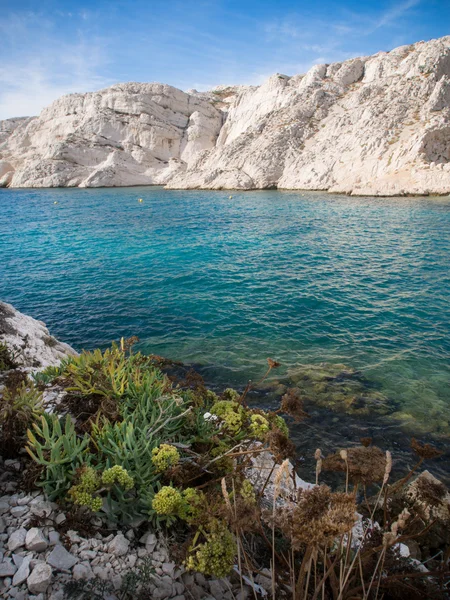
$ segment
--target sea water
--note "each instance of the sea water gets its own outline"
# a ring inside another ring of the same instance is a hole
[[[16,308],[46,322],[52,334],[79,349],[109,346],[111,341],[137,334],[142,350],[202,366],[204,373],[218,384],[240,386],[264,373],[267,356],[280,361],[279,377],[295,364],[339,363],[362,371],[365,378],[392,401],[398,420],[413,420],[421,430],[448,436],[450,417],[450,198],[359,198],[315,192],[258,191],[246,192],[212,191],[173,191],[148,187],[138,188],[0,190],[0,299],[12,303]]]

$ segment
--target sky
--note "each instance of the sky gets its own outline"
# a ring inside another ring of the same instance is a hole
[[[324,0],[320,2],[296,0],[120,0],[75,1],[71,0],[0,0],[0,119],[38,114],[44,107],[63,94],[98,90],[118,82],[135,81],[168,83],[184,90],[195,88],[202,91],[220,84],[260,84],[273,73],[292,75],[305,72],[314,64],[336,62],[450,34],[450,0]]]

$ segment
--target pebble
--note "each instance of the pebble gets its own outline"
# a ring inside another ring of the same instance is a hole
[[[34,499],[30,504],[30,509],[33,514],[39,517],[44,518],[49,517],[57,506],[53,503],[43,500],[39,500],[38,498]]]
[[[130,543],[124,535],[118,534],[113,538],[108,547],[108,551],[116,556],[122,556],[128,553],[129,545]]]
[[[56,516],[55,520],[56,524],[60,525],[61,524],[66,520],[66,516],[64,513],[60,513]]]
[[[25,496],[21,498],[20,497],[17,501],[17,504],[20,506],[24,506],[29,504],[31,502],[32,498],[31,496]]]
[[[78,558],[69,553],[62,545],[56,545],[48,557],[47,562],[53,567],[60,570],[69,570],[78,562]]]
[[[24,557],[21,555],[17,554],[13,554],[12,557],[12,559],[14,563],[17,567],[20,567],[24,560]]]
[[[60,534],[56,531],[50,531],[49,534],[49,545],[53,546],[54,545],[58,544],[60,541]]]
[[[10,509],[10,513],[13,517],[18,518],[19,518],[25,515],[28,511],[29,510],[27,506],[15,506]]]
[[[135,567],[137,560],[137,559],[136,555],[132,554],[131,554],[126,558],[128,568],[132,569],[133,568]]]
[[[29,591],[33,594],[38,594],[46,592],[47,589],[51,582],[52,578],[52,570],[50,565],[42,563],[39,563],[33,570],[27,579],[27,583]]]
[[[169,559],[164,542],[151,530],[139,538],[140,546],[133,547],[137,541],[136,530],[132,528],[105,536],[98,532],[87,540],[75,531],[66,532],[71,545],[66,548],[61,544],[61,536],[54,526],[67,520],[56,504],[49,501],[37,491],[27,494],[15,491],[16,483],[7,478],[16,477],[10,470],[6,479],[0,476],[0,484],[3,490],[10,484],[11,494],[4,494],[0,499],[0,597],[11,600],[64,600],[64,584],[71,580],[87,580],[96,576],[103,580],[111,582],[115,590],[119,590],[125,574],[139,567],[143,559],[151,558],[157,574],[157,581],[149,583],[149,591],[155,600],[204,600],[210,592],[206,579],[200,575],[196,584],[194,577]],[[40,526],[32,527],[35,515],[40,518]],[[193,594],[186,584],[189,578],[193,585]],[[99,527],[109,525],[97,518]],[[109,595],[104,600],[115,600],[115,595]],[[228,600],[225,594],[222,600]]]
[[[97,566],[95,568],[94,566],[93,572],[96,576],[103,580],[107,580],[109,577],[109,572],[107,569]]]
[[[19,528],[12,533],[9,538],[8,543],[8,549],[12,552],[21,547],[24,546],[27,533],[26,529],[22,528]]]
[[[14,575],[12,583],[14,586],[18,586],[26,581],[30,573],[30,564],[31,560],[28,556],[27,558],[23,559],[22,563],[19,567],[17,571]]]
[[[0,515],[2,515],[9,512],[10,510],[10,506],[8,502],[1,501],[0,504]]]
[[[47,549],[48,545],[48,542],[42,532],[39,528],[34,527],[30,529],[27,533],[25,542],[25,546],[28,550],[36,552],[41,552]]]
[[[0,578],[4,578],[13,576],[16,572],[17,571],[17,567],[12,563],[11,559],[7,558],[1,563],[0,564]]]
[[[85,550],[87,551],[81,551],[79,554],[80,558],[83,560],[92,560],[96,558],[97,554],[95,551]]]
[[[162,570],[164,573],[172,578],[173,578],[174,572],[176,567],[175,563],[163,563],[162,566]]]
[[[153,553],[157,543],[157,539],[155,534],[151,533],[150,533],[146,535],[145,546],[146,549],[149,554]]]
[[[91,579],[94,575],[94,574],[91,568],[84,564],[78,564],[74,566],[73,571],[73,577],[75,580],[86,579]]]

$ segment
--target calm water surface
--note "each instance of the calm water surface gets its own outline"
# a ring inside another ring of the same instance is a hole
[[[117,189],[0,190],[0,297],[27,313],[45,321],[53,334],[80,349],[106,345],[122,336],[139,335],[144,350],[203,365],[211,380],[239,386],[262,373],[267,355],[282,361],[281,375],[291,365],[323,362],[340,363],[363,370],[365,376],[395,403],[396,417],[409,419],[436,435],[450,435],[450,198],[352,198],[324,194],[271,191],[239,193],[199,191],[170,191],[159,188],[125,188]]]

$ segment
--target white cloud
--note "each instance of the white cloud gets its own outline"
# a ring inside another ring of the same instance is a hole
[[[393,24],[407,12],[412,8],[418,5],[422,0],[407,0],[393,6],[382,14],[376,23],[374,29],[377,29],[384,26]]]
[[[0,119],[22,116],[35,116],[46,106],[62,95],[69,93],[91,91],[107,86],[114,82],[99,74],[108,61],[105,41],[91,36],[88,43],[84,38],[83,32],[79,30],[72,41],[62,42],[56,38],[54,25],[49,19],[45,19],[34,13],[25,13],[20,16],[14,15],[0,22],[0,34],[4,43],[3,57],[0,66]],[[30,40],[26,45],[20,42],[24,39]]]
[[[10,63],[0,67],[0,80],[1,84],[0,95],[0,119],[23,116],[33,116],[39,114],[42,109],[64,94],[76,92],[82,92],[96,90],[113,83],[86,70],[85,75],[55,77],[55,73],[49,65],[42,64],[38,61],[32,61],[25,64]]]

